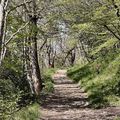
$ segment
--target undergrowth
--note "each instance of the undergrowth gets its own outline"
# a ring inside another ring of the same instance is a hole
[[[43,82],[44,86],[43,93],[47,93],[46,94],[50,92],[53,92],[54,88],[54,82],[52,78],[52,76],[55,72],[57,70],[53,68],[49,68],[51,69],[44,70],[43,77]]]
[[[107,51],[104,55],[100,48],[99,49],[97,55],[98,57],[93,61],[83,66],[82,67],[77,65],[77,68],[76,66],[69,69],[68,70],[67,75],[75,81],[73,82],[79,83],[82,88],[88,93],[89,102],[91,107],[97,108],[104,107],[110,105],[120,105],[120,56],[119,52],[120,50],[115,51],[115,49],[111,49],[103,48]],[[96,55],[96,51],[95,53],[94,57]]]
[[[28,106],[24,108],[23,108],[12,116],[14,117],[10,119],[17,120],[38,120],[40,113],[39,108],[40,110],[40,106],[37,104],[33,104]]]

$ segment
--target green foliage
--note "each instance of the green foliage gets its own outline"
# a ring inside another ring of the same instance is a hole
[[[4,120],[5,119],[10,118],[13,114],[14,112],[18,110],[17,103],[21,96],[21,91],[15,87],[11,80],[4,79],[0,79],[0,118]]]
[[[104,5],[96,8],[94,8],[93,13],[93,17],[91,18],[95,25],[95,23],[102,25],[111,23],[111,21],[113,21],[118,18],[115,16],[115,12],[114,9],[111,9],[107,7]]]
[[[25,106],[27,105],[25,104],[30,104],[31,100],[30,93],[29,85],[23,73],[23,69],[21,65],[21,62],[17,56],[14,53],[10,56],[6,56],[6,57],[2,65],[1,67],[0,65],[0,118],[4,120],[5,119],[11,118],[15,112],[19,110],[20,107]]]
[[[57,70],[50,68],[52,69],[45,70],[44,74],[43,75],[43,82],[45,86],[43,92],[47,93],[52,92],[53,92],[54,88],[54,82],[52,78],[52,76],[55,72]]]
[[[16,113],[15,114],[13,117],[13,120],[38,120],[40,113],[39,108],[40,110],[40,106],[37,104],[33,104],[28,106],[24,108],[23,108],[19,111]]]
[[[76,24],[78,25],[75,24],[71,27],[74,29],[78,29],[80,31],[89,31],[87,30],[91,31],[89,30],[93,28],[91,27],[93,27],[91,23],[85,23],[81,24]]]
[[[93,49],[91,55],[94,55],[98,53],[106,48],[109,50],[109,49],[115,45],[118,41],[117,39],[113,38],[107,40],[105,40],[107,41],[98,46],[94,48],[94,51]]]
[[[91,72],[88,67],[87,65],[85,66],[80,68],[78,67],[77,69],[73,70],[68,70],[68,76],[70,76],[76,81],[74,82],[79,82],[79,80],[89,75],[90,73],[91,75],[90,71]]]
[[[37,17],[40,10],[44,9],[42,13],[40,18],[41,22],[36,22],[39,24],[35,25],[31,24],[23,30],[19,31],[19,33],[15,35],[13,40],[7,46],[7,51],[5,60],[3,61],[3,65],[0,69],[0,110],[3,113],[0,113],[0,118],[5,119],[11,116],[21,105],[26,104],[30,104],[28,99],[30,99],[30,90],[28,82],[26,80],[25,60],[29,61],[29,55],[31,59],[33,51],[31,52],[29,51],[33,48],[29,46],[32,43],[25,43],[24,39],[27,38],[31,42],[30,37],[37,39],[47,39],[47,42],[43,50],[44,51],[40,50],[45,57],[47,56],[46,48],[48,43],[53,43],[53,52],[55,48],[58,52],[54,59],[56,60],[55,65],[62,67],[61,61],[63,61],[68,49],[70,49],[76,45],[76,53],[81,53],[81,57],[87,57],[92,59],[90,63],[81,66],[74,67],[68,70],[68,76],[72,78],[75,82],[79,82],[88,94],[89,96],[90,104],[97,108],[106,105],[110,104],[119,103],[120,99],[120,63],[120,56],[118,48],[116,48],[116,44],[120,43],[116,40],[120,38],[120,34],[119,27],[120,21],[116,13],[119,12],[119,0],[115,0],[115,4],[114,6],[111,0],[86,0],[63,0],[53,1],[55,0],[47,2],[43,1],[37,1],[36,13],[35,16],[30,19],[34,21],[33,18]],[[5,40],[9,39],[26,21],[26,13],[22,6],[16,12],[16,9],[9,14],[8,15],[5,27],[7,28],[6,32],[6,36]],[[37,104],[21,110],[17,113],[16,119],[31,119],[29,120],[37,119],[38,115],[36,111],[38,108]],[[54,91],[54,83],[52,79],[52,76],[55,71],[55,69],[44,70],[43,78],[43,82],[45,86],[43,92],[47,93]],[[8,4],[8,9],[12,9],[15,6],[19,4],[19,1]],[[63,50],[59,51],[59,43],[62,42],[61,46]],[[28,54],[24,51],[23,50],[26,44],[27,48]],[[84,47],[86,55],[82,55]],[[36,33],[40,35],[33,37]],[[38,44],[38,48],[43,44]],[[32,9],[31,5],[27,7]],[[65,35],[65,40],[62,39]],[[108,30],[105,26],[108,26]],[[76,58],[80,57],[76,55]],[[67,59],[66,62],[70,62]],[[57,39],[61,41],[56,41]],[[82,42],[83,48],[81,45]],[[29,13],[32,11],[31,9]]]
[[[107,51],[104,57],[102,56],[104,55],[98,56],[98,57],[95,61],[87,64],[82,67],[74,67],[68,70],[68,76],[74,80],[75,82],[79,82],[81,87],[85,88],[84,89],[88,94],[89,101],[90,105],[96,108],[103,107],[107,105],[120,105],[120,71],[120,58],[119,49],[116,53],[115,50],[115,49],[110,48],[108,53]],[[109,44],[111,47],[111,43],[113,45],[114,42],[109,41],[110,43],[110,44],[107,43],[103,44],[104,47],[109,48]],[[99,51],[99,52],[96,53],[98,54],[100,53],[100,50],[96,50]],[[99,49],[99,47],[97,48]]]

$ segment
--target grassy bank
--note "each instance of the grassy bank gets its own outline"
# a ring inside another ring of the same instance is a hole
[[[120,56],[119,52],[116,52],[115,49],[112,49],[108,47],[109,44],[108,44],[106,50],[110,50],[108,52],[107,51],[103,57],[103,53],[101,56],[101,51],[99,46],[97,53],[95,51],[94,56],[99,56],[94,61],[87,64],[81,67],[80,65],[75,66],[69,69],[67,73],[70,78],[74,80],[74,82],[79,83],[80,85],[88,94],[89,101],[91,106],[96,108],[103,107],[107,105],[120,105]],[[102,50],[102,47],[101,48]]]

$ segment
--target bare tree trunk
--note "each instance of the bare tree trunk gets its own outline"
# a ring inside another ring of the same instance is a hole
[[[51,54],[52,50],[51,45],[50,43],[48,46],[47,44],[47,50],[48,62],[48,67],[51,67]]]
[[[53,51],[52,55],[53,53],[52,58],[52,62],[51,67],[54,68],[55,66],[55,60],[56,54],[56,50],[54,51]]]
[[[76,50],[76,46],[75,46],[68,51],[67,52],[67,53],[63,61],[62,65],[65,65],[66,61],[71,54],[70,63],[70,65],[72,61],[71,60],[73,56],[72,57],[73,53],[72,53],[75,48]]]
[[[28,28],[29,34],[29,44],[31,44],[27,47],[29,47],[29,57],[30,59],[28,63],[27,61],[27,73],[28,71],[27,76],[28,80],[31,81],[32,78],[32,83],[30,82],[31,88],[33,87],[35,95],[39,96],[40,92],[42,89],[42,82],[40,70],[38,59],[37,43],[37,35],[38,31],[37,22],[38,21],[37,10],[36,0],[31,0],[31,5],[28,7],[25,3],[25,9],[27,12],[29,20],[29,30]]]
[[[36,95],[39,95],[41,90],[42,90],[42,82],[41,78],[40,69],[38,61],[37,45],[37,30],[38,32],[37,25],[37,21],[38,19],[36,15],[36,5],[35,0],[33,0],[33,14],[31,18],[30,19],[31,26],[30,27],[30,33],[31,31],[30,35],[31,34],[30,38],[31,44],[31,53],[30,57],[31,59],[32,73],[32,77],[34,90]]]
[[[4,46],[5,38],[5,33],[6,29],[5,31],[6,27],[6,9],[8,4],[8,0],[1,0],[0,3],[0,66],[1,64],[3,59],[4,59],[6,51],[6,47]]]
[[[26,74],[25,72],[27,80],[29,84],[30,88],[32,94],[36,94],[35,93],[33,86],[32,75],[32,70],[30,62],[30,51],[31,53],[30,49],[29,45],[30,47],[30,42],[27,37],[26,39],[25,37],[24,42],[24,57],[25,61],[24,66],[25,64],[25,68]]]
[[[76,48],[74,48],[71,52],[71,66],[73,66],[75,62],[76,54]]]
[[[3,34],[4,27],[5,15],[5,9],[4,11],[5,1],[7,0],[1,0],[0,5],[0,51],[1,49],[2,42]]]
[[[30,39],[31,39],[31,58],[32,72],[32,79],[34,83],[34,88],[36,95],[40,95],[39,94],[42,88],[42,84],[41,79],[40,70],[38,60],[37,45],[37,31],[35,31]],[[32,22],[33,25],[37,26],[37,22],[36,24],[37,21],[34,19]]]

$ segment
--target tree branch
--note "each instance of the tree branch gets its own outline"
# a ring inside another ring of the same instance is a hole
[[[44,47],[47,42],[47,37],[39,49],[41,51],[43,47]]]
[[[117,36],[115,32],[110,29],[107,25],[104,25],[104,26],[109,32],[113,34],[113,36],[119,40],[120,40],[120,37],[118,35]]]
[[[12,34],[10,38],[6,41],[4,45],[6,46],[14,37],[14,36],[27,26],[29,23],[28,21],[27,23],[19,28],[16,32]]]
[[[14,7],[8,11],[8,14],[10,14],[10,12],[11,12],[18,8],[18,7],[25,6],[23,5],[28,4],[32,2],[33,1],[25,1],[25,2],[18,5]]]

